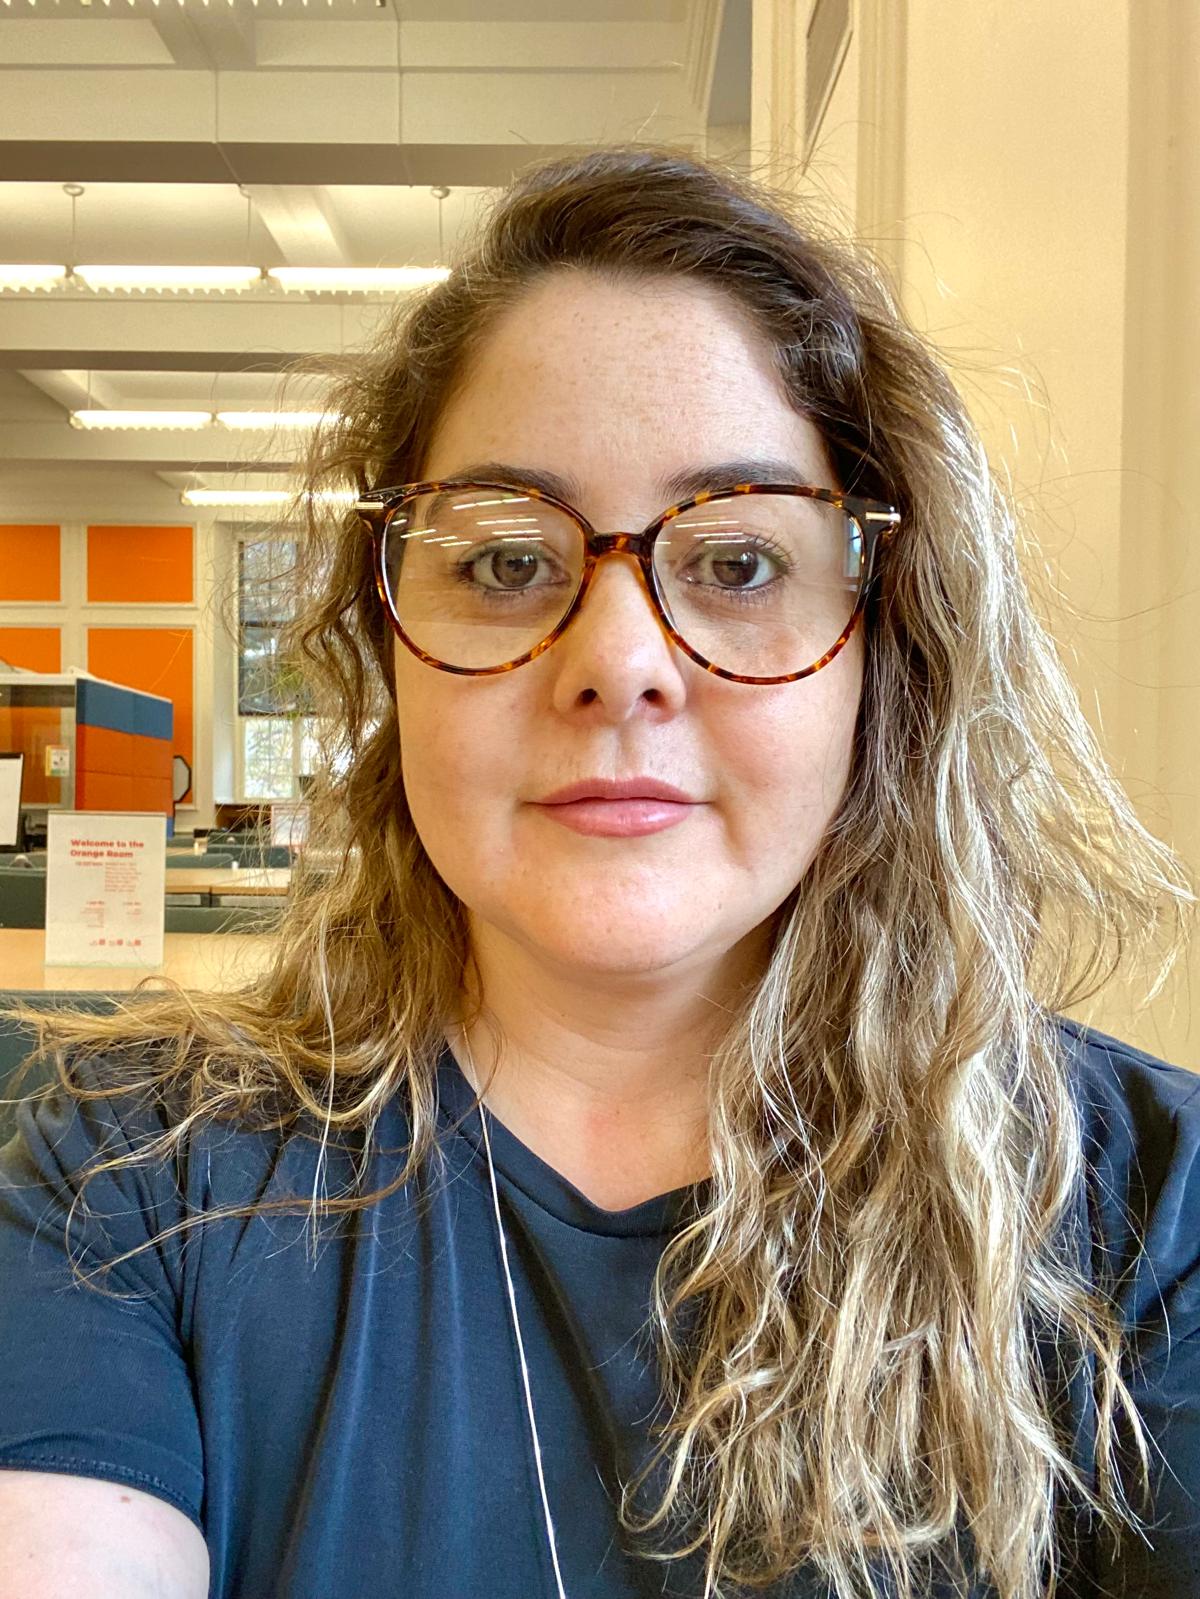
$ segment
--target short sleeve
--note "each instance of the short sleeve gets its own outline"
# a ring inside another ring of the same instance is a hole
[[[82,1104],[59,1086],[49,1098],[23,1101],[16,1113],[16,1134],[0,1150],[0,1467],[58,1472],[126,1483],[163,1498],[186,1514],[202,1531],[203,1465],[201,1436],[182,1328],[182,1263],[185,1232],[143,1250],[86,1285],[72,1274],[72,1257],[81,1273],[146,1243],[185,1214],[172,1169],[147,1165],[126,1167],[81,1183],[83,1169],[135,1149],[165,1124],[133,1095]],[[81,1078],[97,1080],[104,1069],[101,1061],[74,1068]],[[66,1234],[67,1211],[82,1185],[85,1189]]]
[[[1127,1529],[1115,1551],[1104,1533],[1094,1554],[1095,1593],[1114,1599],[1193,1599],[1200,1594],[1200,1083],[1194,1073],[1158,1061],[1102,1035],[1092,1034],[1093,1062],[1100,1062],[1099,1088],[1092,1105],[1097,1131],[1095,1199],[1106,1272],[1116,1274],[1115,1296],[1131,1344],[1121,1370],[1148,1434],[1152,1499],[1148,1510],[1140,1493],[1140,1467],[1123,1414],[1118,1429],[1123,1479],[1131,1506],[1147,1519],[1144,1536]]]

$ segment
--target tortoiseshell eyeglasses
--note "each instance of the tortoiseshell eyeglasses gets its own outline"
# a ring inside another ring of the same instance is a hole
[[[880,545],[890,539],[901,512],[884,502],[798,484],[739,483],[697,495],[665,510],[641,532],[598,533],[577,509],[539,489],[514,483],[445,480],[366,491],[355,506],[373,538],[377,588],[396,634],[417,657],[440,670],[477,676],[509,671],[538,657],[560,637],[583,604],[601,558],[616,554],[634,557],[659,620],[669,637],[697,664],[720,677],[755,685],[796,681],[822,669],[845,647],[864,608]]]

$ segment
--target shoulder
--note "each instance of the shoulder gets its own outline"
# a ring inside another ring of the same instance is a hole
[[[1057,1022],[1081,1119],[1083,1150],[1087,1167],[1095,1270],[1114,1291],[1126,1323],[1146,1330],[1148,1355],[1159,1333],[1168,1339],[1200,1326],[1200,1073],[1175,1065],[1106,1034],[1059,1015]]]
[[[1122,1128],[1131,1140],[1181,1113],[1190,1122],[1200,1115],[1200,1071],[1172,1064],[1105,1033],[1061,1015],[1055,1018],[1074,1084],[1080,1092],[1080,1107],[1085,1119],[1085,1131],[1102,1147],[1123,1144]]]
[[[1061,1015],[1056,1018],[1071,1082],[1081,1115],[1085,1157],[1107,1178],[1144,1182],[1155,1194],[1200,1178],[1200,1074],[1157,1057]]]

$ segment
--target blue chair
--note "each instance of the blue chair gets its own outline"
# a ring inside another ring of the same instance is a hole
[[[208,853],[198,856],[189,854],[170,862],[171,868],[187,869],[212,870],[231,867],[237,859],[236,855],[230,851],[220,853]]]
[[[236,855],[239,866],[245,868],[286,867],[292,864],[292,854],[288,846],[267,843],[258,831],[245,831],[241,833],[225,833],[209,836],[209,849],[215,848],[224,853],[231,851]]]
[[[292,865],[292,854],[288,845],[271,845],[263,846],[246,846],[239,851],[239,865],[243,868],[273,868],[288,867]]]
[[[166,905],[164,932],[238,933],[247,932],[271,932],[275,930],[279,920],[277,909],[241,903],[236,905],[205,906],[201,905]]]
[[[207,847],[222,849],[228,847],[240,849],[256,842],[259,835],[252,829],[245,829],[238,831],[227,829],[211,829],[207,836]]]

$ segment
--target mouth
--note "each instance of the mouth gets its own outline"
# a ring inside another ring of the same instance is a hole
[[[533,808],[559,826],[595,838],[641,838],[649,833],[661,833],[671,827],[676,827],[701,809],[695,802],[638,795],[615,799],[593,794],[583,798],[540,805]]]

